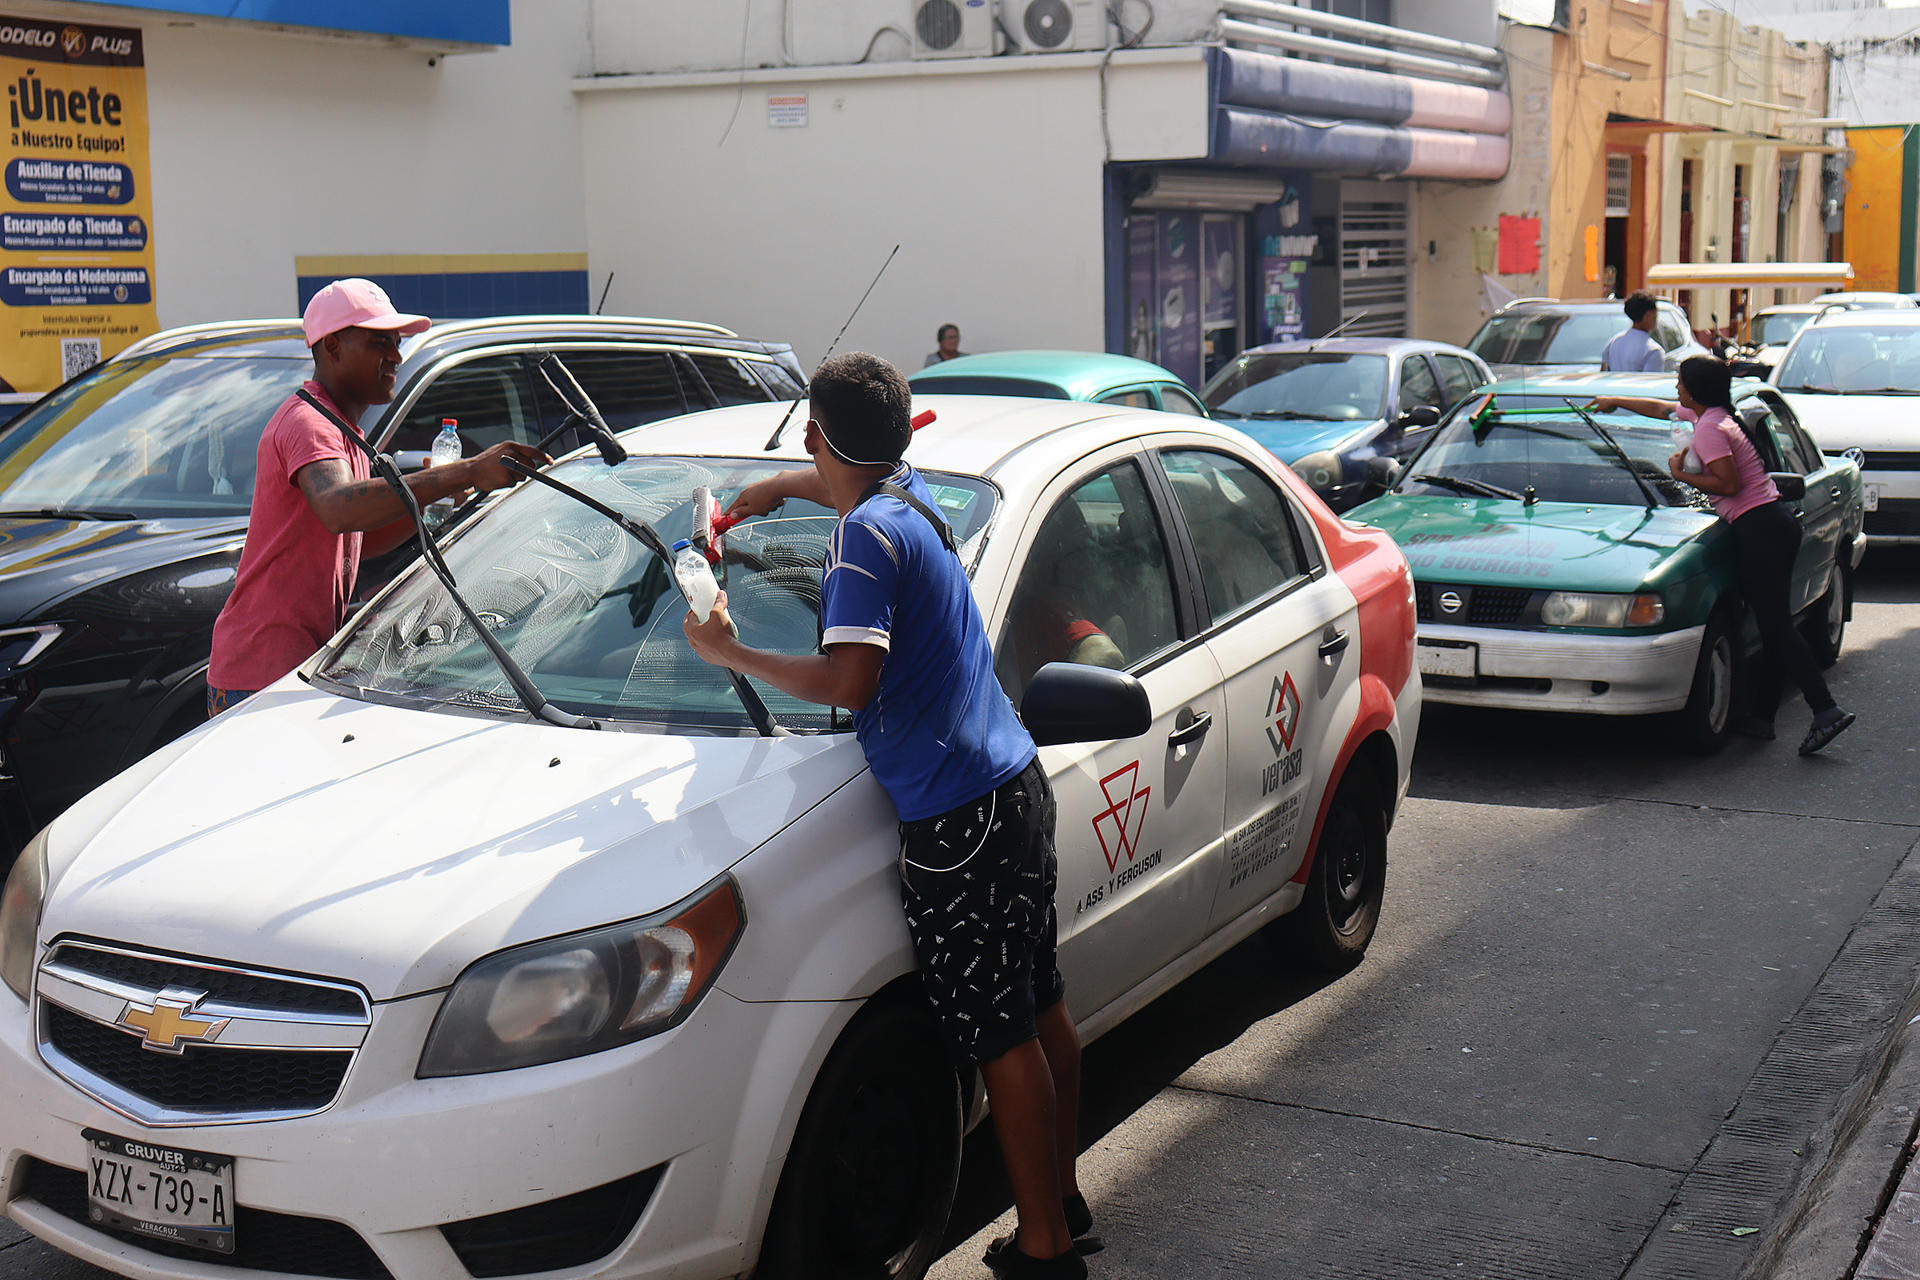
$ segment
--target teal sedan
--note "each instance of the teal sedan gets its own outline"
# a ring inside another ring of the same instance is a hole
[[[1198,397],[1172,372],[1149,362],[1120,355],[1056,350],[1016,350],[965,356],[926,367],[908,376],[915,393],[1011,396],[1089,401],[1209,417]]]
[[[1758,648],[1757,630],[1736,594],[1732,534],[1699,493],[1668,475],[1673,425],[1622,412],[1599,416],[1586,408],[1598,395],[1672,398],[1671,375],[1571,374],[1499,381],[1458,407],[1390,482],[1387,493],[1350,511],[1348,518],[1388,531],[1398,541],[1414,573],[1418,623],[1417,657],[1429,702],[1614,715],[1672,714],[1680,739],[1697,751],[1717,748],[1743,702],[1745,665]],[[1822,454],[1777,391],[1744,379],[1734,384],[1737,414],[1805,532],[1793,579],[1792,602],[1823,665],[1837,661],[1851,608],[1852,580],[1865,548],[1863,485],[1855,460]]]

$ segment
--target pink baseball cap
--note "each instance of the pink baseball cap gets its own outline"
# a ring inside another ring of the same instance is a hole
[[[428,317],[397,312],[385,290],[372,281],[361,278],[349,278],[335,281],[321,289],[307,305],[303,318],[305,341],[310,348],[328,335],[350,327],[397,331],[405,337],[425,332],[432,324]]]

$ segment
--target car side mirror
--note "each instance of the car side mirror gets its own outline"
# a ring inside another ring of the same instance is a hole
[[[1804,498],[1806,491],[1805,476],[1792,472],[1775,472],[1768,474],[1783,498],[1789,501],[1798,501]]]
[[[1397,481],[1402,473],[1402,467],[1398,460],[1384,455],[1378,455],[1369,459],[1366,466],[1366,481],[1368,485],[1383,491],[1390,489]]]
[[[1021,716],[1036,745],[1042,746],[1129,738],[1146,734],[1154,720],[1149,696],[1140,681],[1124,672],[1073,663],[1051,662],[1042,667],[1031,680],[1021,702]]]
[[[1439,409],[1426,405],[1420,405],[1406,411],[1399,416],[1398,423],[1403,427],[1413,427],[1422,428],[1434,426],[1440,421]]]

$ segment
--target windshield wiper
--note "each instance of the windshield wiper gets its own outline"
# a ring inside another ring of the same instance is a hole
[[[1487,483],[1471,479],[1434,474],[1418,474],[1411,477],[1414,482],[1429,484],[1459,492],[1523,502],[1529,501],[1522,494]]]
[[[58,519],[72,520],[125,521],[139,518],[136,513],[116,510],[69,507],[44,507],[46,508],[0,510],[0,517]]]
[[[1615,439],[1584,406],[1577,403],[1571,398],[1566,398],[1566,402],[1585,423],[1594,430],[1608,446],[1642,491],[1648,511],[1659,505],[1658,496],[1652,487],[1634,466],[1633,461]]]
[[[1853,389],[1845,394],[1876,395],[1901,395],[1905,396],[1920,395],[1920,391],[1914,389],[1888,386],[1889,387]]]
[[[356,428],[303,389],[294,393],[337,426],[345,437],[368,456],[372,473],[396,492],[415,529],[423,560],[441,584],[530,714],[540,720],[563,727],[599,729],[598,722],[560,710],[547,700],[524,670],[491,633],[465,599],[427,526],[419,505],[390,456],[376,452]]]
[[[509,469],[567,496],[610,520],[653,553],[672,574],[673,553],[664,539],[649,522],[632,518],[567,483],[509,457],[502,460]],[[775,722],[761,697],[736,670],[724,667],[736,694],[757,732],[763,737],[786,736],[787,732]]]
[[[1330,420],[1321,415],[1301,412],[1294,410],[1255,410],[1244,416],[1256,419],[1275,420],[1304,420],[1325,421]]]
[[[1810,385],[1803,385],[1793,386],[1781,385],[1777,389],[1784,392],[1831,395],[1841,394],[1837,389]]]

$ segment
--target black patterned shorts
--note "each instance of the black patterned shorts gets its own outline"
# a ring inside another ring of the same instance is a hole
[[[1035,1017],[1064,997],[1064,984],[1056,964],[1057,920],[1054,899],[1057,871],[1053,837],[1057,807],[1038,760],[991,793],[941,815],[900,825],[902,848],[900,863],[903,905],[928,996],[957,1062],[971,1064],[992,1060],[1036,1036]]]

